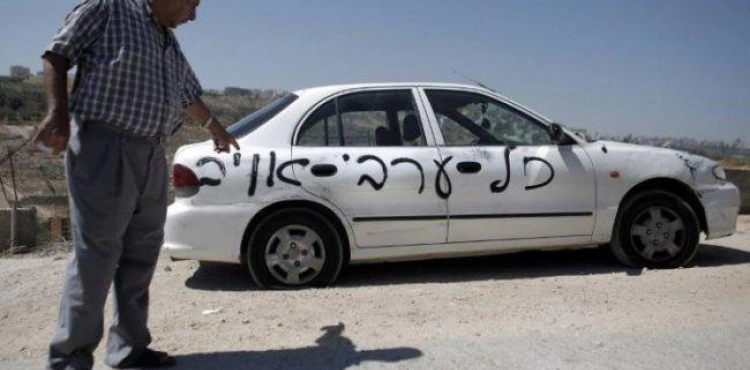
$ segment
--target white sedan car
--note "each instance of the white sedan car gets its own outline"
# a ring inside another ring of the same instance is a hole
[[[453,84],[403,83],[330,86],[296,91],[267,105],[229,128],[241,146],[240,152],[216,154],[210,141],[180,147],[174,158],[175,202],[169,207],[164,249],[171,258],[246,264],[254,281],[263,288],[324,286],[333,282],[345,264],[486,254],[533,249],[549,249],[608,244],[615,257],[628,267],[675,268],[689,263],[697,251],[701,231],[709,239],[731,235],[735,230],[739,204],[739,190],[726,179],[723,169],[712,160],[673,150],[601,141],[588,142],[536,113],[485,88]]]

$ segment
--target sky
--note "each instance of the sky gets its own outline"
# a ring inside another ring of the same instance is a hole
[[[472,83],[458,75],[457,71],[560,123],[610,135],[668,136],[731,141],[739,138],[750,145],[750,0],[359,0],[202,0],[197,20],[175,30],[183,50],[206,89],[232,87],[294,90],[309,87],[342,83],[412,81]],[[8,74],[11,65],[23,65],[41,71],[41,54],[69,11],[81,0],[3,0],[0,6],[0,74]]]

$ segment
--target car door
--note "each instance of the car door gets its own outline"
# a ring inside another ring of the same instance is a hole
[[[382,247],[445,243],[447,238],[447,201],[435,194],[434,180],[438,169],[433,163],[440,159],[431,131],[424,130],[425,113],[416,103],[413,88],[396,89],[381,89],[351,92],[332,97],[317,106],[298,129],[292,151],[293,159],[306,166],[295,166],[294,173],[304,190],[326,200],[338,208],[347,218],[351,224],[358,247]]]
[[[555,144],[543,123],[512,105],[497,98],[478,92],[443,89],[423,89],[423,96],[437,134],[442,160],[442,172],[446,180],[443,191],[449,193],[449,242],[461,242],[566,237],[590,237],[594,225],[595,185],[591,162],[584,150],[574,143],[563,145]]]

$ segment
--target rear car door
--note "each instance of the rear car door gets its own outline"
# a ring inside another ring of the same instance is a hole
[[[312,110],[298,130],[292,150],[293,160],[304,166],[294,166],[294,173],[303,189],[331,203],[343,213],[351,224],[358,247],[381,247],[445,243],[447,238],[447,201],[436,195],[434,183],[439,157],[432,133],[424,129],[425,113],[416,102],[414,88],[393,89],[375,89],[348,92],[327,99]]]
[[[545,124],[517,108],[494,97],[477,92],[445,89],[424,89],[423,100],[427,101],[430,118],[436,128],[445,176],[450,182],[449,193],[449,242],[462,242],[563,237],[583,238],[590,237],[594,225],[595,186],[591,160],[578,144],[558,145],[553,142]]]

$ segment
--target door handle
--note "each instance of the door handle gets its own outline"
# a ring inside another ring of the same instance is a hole
[[[460,173],[469,174],[477,173],[482,170],[481,169],[481,164],[477,162],[461,162],[457,164],[457,169]]]
[[[330,164],[320,164],[312,166],[311,170],[312,174],[317,177],[329,177],[334,176],[337,172],[337,166]]]

